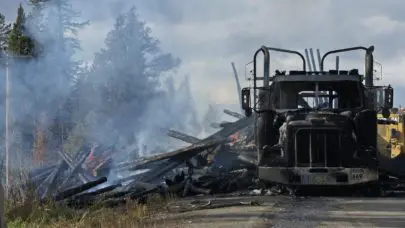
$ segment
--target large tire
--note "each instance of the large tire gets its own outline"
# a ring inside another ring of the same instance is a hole
[[[364,195],[366,197],[378,197],[382,196],[381,191],[381,187],[380,182],[376,182],[374,183],[373,183],[367,186],[365,190]]]

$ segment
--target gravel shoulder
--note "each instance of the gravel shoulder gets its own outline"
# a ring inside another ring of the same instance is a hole
[[[184,199],[178,200],[169,205],[170,210],[174,213],[165,214],[155,218],[153,223],[155,227],[202,227],[206,228],[215,227],[230,227],[234,228],[245,227],[279,227],[277,228],[299,227],[405,227],[405,198],[344,198],[322,197],[295,197],[273,196],[261,196],[259,197],[247,197],[209,198],[205,197],[189,199]],[[211,209],[195,209],[204,206]]]

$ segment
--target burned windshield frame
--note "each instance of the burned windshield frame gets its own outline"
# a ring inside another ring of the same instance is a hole
[[[354,109],[363,107],[364,103],[360,85],[357,81],[335,81],[331,82],[325,81],[282,81],[278,82],[273,82],[271,86],[273,88],[270,97],[270,107],[275,110],[291,110],[303,108],[308,109]],[[312,100],[312,104],[307,103]]]

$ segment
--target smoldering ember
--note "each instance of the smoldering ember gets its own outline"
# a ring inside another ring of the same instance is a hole
[[[238,119],[234,122],[212,124],[214,126],[219,125],[221,129],[207,138],[201,139],[173,130],[169,130],[168,137],[172,137],[190,144],[189,146],[169,152],[163,152],[153,156],[143,157],[133,161],[121,161],[111,160],[115,152],[110,149],[94,146],[90,149],[77,153],[72,157],[63,151],[58,151],[59,158],[56,162],[40,167],[29,172],[29,183],[19,186],[22,192],[26,192],[28,188],[34,188],[37,195],[42,201],[51,197],[56,201],[74,207],[88,206],[95,202],[103,202],[107,206],[118,205],[132,199],[142,202],[148,194],[158,193],[164,196],[171,193],[183,196],[206,194],[227,193],[239,190],[247,190],[255,185],[255,156],[253,142],[253,118],[245,117],[238,113],[226,109],[224,112]]]

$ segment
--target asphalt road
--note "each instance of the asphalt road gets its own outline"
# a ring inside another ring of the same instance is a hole
[[[163,227],[230,227],[234,228],[241,227],[276,227],[280,228],[331,227],[405,227],[405,198],[358,198],[308,197],[262,196],[258,197],[245,197],[215,198],[200,198],[199,206],[210,203],[209,207],[219,207],[221,208],[188,211],[179,213],[179,212],[165,218]],[[174,211],[191,210],[196,203],[195,199],[185,199],[171,203],[170,207]],[[259,203],[259,206],[251,205],[236,205],[241,202],[247,204],[253,201]]]

